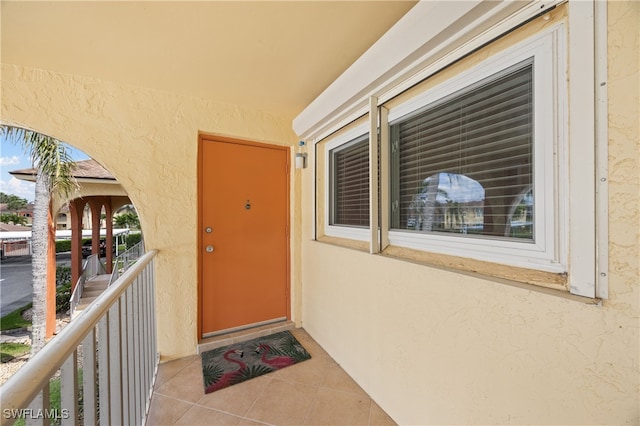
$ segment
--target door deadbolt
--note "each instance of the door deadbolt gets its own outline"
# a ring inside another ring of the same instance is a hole
[[[212,233],[212,228],[210,227],[206,227],[205,230],[206,233]]]
[[[206,252],[210,253],[214,252],[214,246],[210,245],[208,245],[205,250],[206,250]]]

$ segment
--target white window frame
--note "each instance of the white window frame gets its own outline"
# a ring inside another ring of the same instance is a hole
[[[324,224],[325,222],[324,233],[328,236],[337,237],[361,241],[369,241],[370,237],[371,217],[369,227],[359,227],[343,225],[330,225],[331,214],[333,207],[331,197],[332,192],[330,187],[332,182],[331,175],[331,151],[369,134],[369,124],[365,123],[355,127],[336,137],[325,145],[325,174],[326,178],[324,179],[325,193]]]
[[[561,3],[568,4],[568,24],[566,28],[568,88],[560,87],[565,84],[564,75],[555,91],[568,98],[563,130],[568,143],[557,153],[568,166],[558,177],[558,191],[567,196],[556,201],[565,210],[555,215],[556,224],[566,226],[554,236],[559,258],[566,260],[568,290],[573,294],[590,298],[608,298],[609,249],[608,240],[608,187],[607,42],[607,4],[593,0],[524,0],[516,2],[488,2],[480,0],[471,0],[463,2],[419,2],[378,41],[293,120],[293,129],[300,138],[316,144],[357,119],[373,112],[371,100],[375,98],[381,115],[386,114],[385,103],[457,61],[532,19],[537,19]],[[379,241],[381,250],[389,244],[384,217],[387,213],[383,207]],[[386,205],[385,167],[382,167],[381,204]],[[381,155],[384,162],[386,125],[381,127]],[[378,243],[372,229],[369,236],[371,247]],[[317,164],[312,164],[311,172],[315,173]],[[555,42],[559,48],[564,48],[564,43]],[[316,200],[316,185],[312,190]],[[312,226],[316,235],[316,221]],[[504,263],[501,256],[496,262]],[[372,212],[378,207],[371,205]]]
[[[566,197],[566,189],[562,182],[566,182],[567,163],[565,154],[567,141],[565,96],[558,95],[566,92],[565,69],[564,25],[558,25],[484,61],[470,69],[396,107],[389,110],[388,123],[393,124],[409,114],[507,69],[527,60],[533,60],[534,114],[534,151],[533,155],[534,179],[534,241],[524,242],[499,238],[462,238],[454,234],[420,233],[413,231],[389,230],[389,244],[424,251],[470,258],[556,273],[567,272],[566,241],[566,205],[562,202]]]

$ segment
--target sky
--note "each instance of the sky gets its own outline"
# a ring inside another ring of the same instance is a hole
[[[11,140],[6,139],[4,134],[0,132],[0,192],[15,195],[25,199],[31,203],[34,199],[34,192],[35,184],[30,182],[19,180],[9,174],[9,171],[31,168],[32,165],[29,157],[20,143],[15,143]],[[91,158],[80,150],[70,147],[70,153],[72,158],[77,161]]]

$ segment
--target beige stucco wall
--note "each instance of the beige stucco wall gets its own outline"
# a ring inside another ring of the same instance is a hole
[[[293,145],[297,140],[291,129],[291,117],[283,117],[204,99],[184,97],[138,87],[132,87],[83,77],[2,64],[2,123],[30,128],[68,142],[98,161],[112,173],[125,189],[138,211],[147,248],[159,250],[156,262],[159,349],[164,360],[195,353],[197,338],[197,159],[198,132],[216,133],[232,137],[283,145]],[[295,255],[291,263],[292,313],[294,321],[299,316],[300,294],[299,287],[300,261]],[[300,188],[296,177],[300,172],[292,168],[291,197],[292,218],[298,216]],[[291,252],[299,253],[299,220],[293,219]]]
[[[638,121],[638,28],[640,3],[611,3],[609,8],[610,32],[609,104],[610,210],[610,299],[597,306],[505,284],[492,280],[312,241],[313,177],[309,170],[292,172],[292,311],[294,316],[399,424],[486,424],[490,423],[535,424],[632,424],[640,422],[638,384],[640,203]],[[290,118],[234,106],[76,76],[6,65],[2,67],[2,123],[29,127],[69,142],[102,163],[122,184],[138,209],[148,247],[160,250],[156,262],[159,348],[165,359],[194,353],[197,339],[197,134],[201,131],[280,144],[295,144]]]
[[[312,240],[313,176],[306,170],[303,177],[303,326],[399,424],[640,424],[639,365],[640,236],[639,127],[639,42],[640,2],[610,2],[609,7],[609,210],[610,299],[597,306],[560,296],[560,291],[538,291],[509,285],[485,277],[436,268]]]

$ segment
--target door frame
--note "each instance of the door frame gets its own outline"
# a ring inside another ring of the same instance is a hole
[[[291,157],[291,147],[228,137],[214,134],[200,133],[198,138],[197,171],[197,185],[198,191],[197,210],[197,262],[198,288],[197,295],[198,299],[197,304],[197,341],[203,340],[203,313],[204,309],[203,290],[203,253],[204,249],[203,244],[203,176],[203,144],[209,142],[214,142],[231,143],[245,146],[272,149],[283,151],[286,153],[286,210],[288,213],[286,219],[286,281],[285,285],[286,301],[286,316],[287,320],[291,320],[291,229],[290,217],[291,207],[290,201]]]

